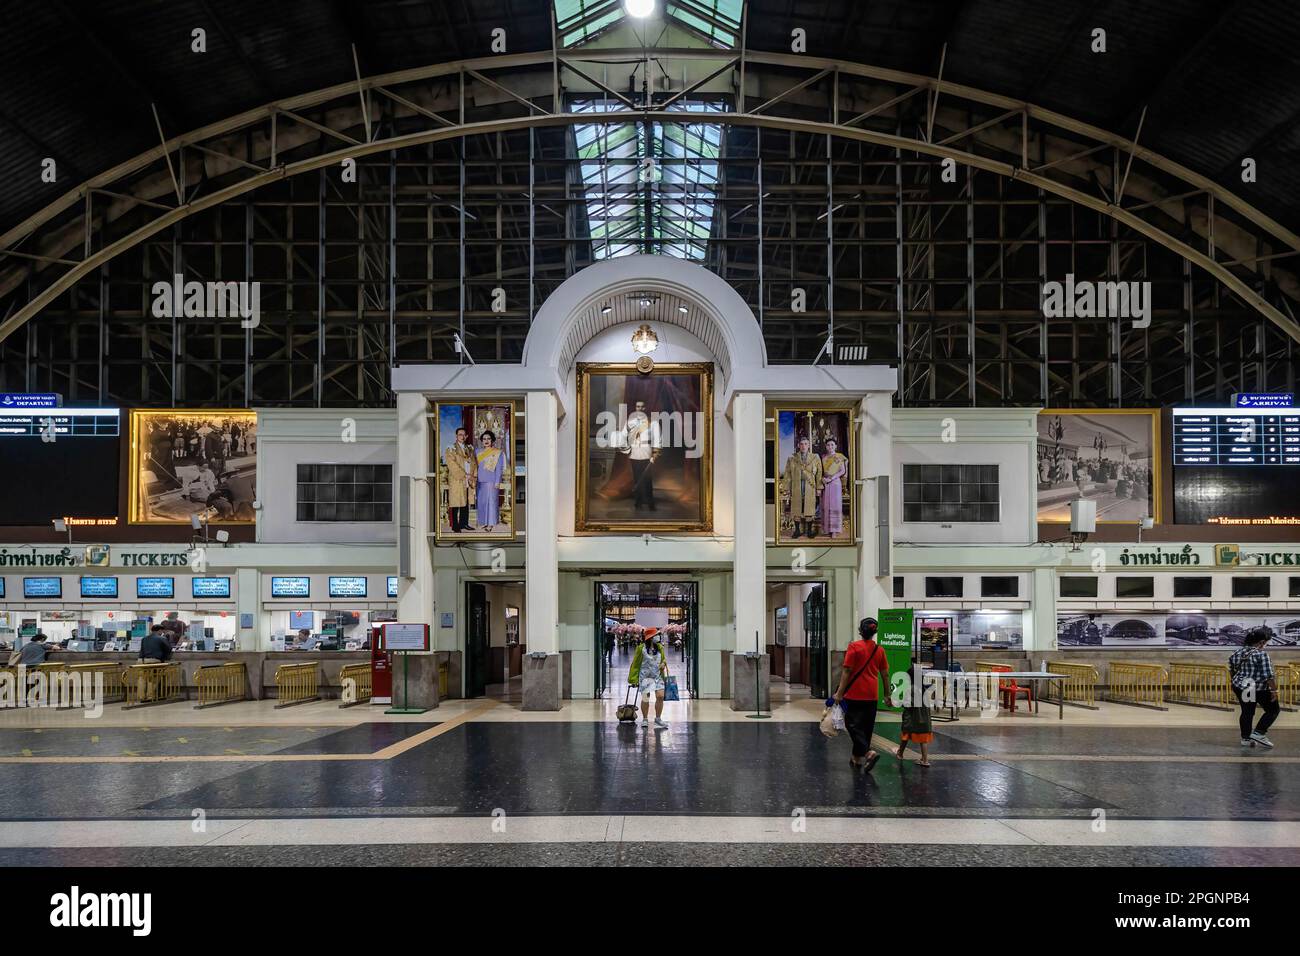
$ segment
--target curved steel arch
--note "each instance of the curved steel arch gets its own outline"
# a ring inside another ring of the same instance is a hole
[[[646,51],[605,49],[559,53],[548,51],[465,60],[366,78],[273,103],[174,138],[82,184],[0,237],[0,255],[28,257],[68,268],[0,326],[0,342],[97,267],[175,223],[274,181],[331,166],[345,159],[469,136],[548,126],[627,123],[630,117],[649,122],[680,123],[701,115],[657,109],[594,113],[553,112],[487,77],[485,73],[552,66],[555,92],[559,90],[559,71],[565,68],[626,102],[626,97],[590,78],[569,62],[623,62]],[[858,64],[789,54],[655,49],[655,58],[727,62],[708,79],[737,67],[742,78],[754,64],[804,70],[812,75],[749,112],[709,112],[707,122],[823,135],[923,153],[1018,180],[1108,216],[1165,247],[1206,271],[1294,340],[1300,341],[1300,323],[1280,311],[1215,256],[1212,224],[1208,256],[1140,215],[1136,211],[1204,193],[1211,203],[1219,201],[1293,252],[1300,252],[1300,237],[1223,187],[1125,138],[1028,103],[925,76]],[[1064,159],[1034,167],[1028,161],[1028,125],[1031,119],[1099,144],[1076,155],[1082,157],[1107,147],[1124,152],[1194,188],[1191,192],[1124,207],[1120,187],[1116,203],[1042,174],[1049,167],[1065,165]],[[839,80],[841,75],[885,82],[927,92],[935,105],[941,95],[1004,110],[1002,115],[939,142],[854,126],[882,108],[839,122]],[[154,219],[81,260],[16,252],[11,248],[97,192],[162,210]],[[443,125],[431,129],[363,141],[298,115],[298,111],[357,96],[365,97],[373,90]],[[467,80],[495,87],[529,108],[529,115],[475,122],[452,121],[392,92],[388,87],[457,76],[463,93]],[[187,203],[171,168],[171,156],[188,148],[219,157],[254,171],[243,179]],[[281,116],[347,142],[343,148],[292,162],[275,165],[275,124]],[[1023,132],[1020,164],[945,145],[999,124],[1015,114]],[[769,106],[829,75],[837,89],[828,122],[762,113]],[[177,191],[178,205],[167,207],[143,197],[118,194],[106,188],[127,176],[140,173],[164,160]],[[271,163],[264,168],[200,144],[270,121]]]

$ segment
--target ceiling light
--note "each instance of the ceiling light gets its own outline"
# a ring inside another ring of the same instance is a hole
[[[628,15],[637,18],[644,18],[649,16],[655,11],[655,4],[654,0],[624,0],[624,8]]]
[[[606,304],[601,310],[601,314],[609,314],[612,310],[612,306]]]
[[[688,308],[683,305],[679,305],[678,309],[679,313],[685,314],[688,313]]]
[[[643,309],[648,307],[650,303],[648,299],[644,298],[640,300],[640,304]]]

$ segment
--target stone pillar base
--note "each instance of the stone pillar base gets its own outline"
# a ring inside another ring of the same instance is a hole
[[[435,653],[393,653],[391,708],[418,708],[433,709],[439,706],[439,655]]]
[[[758,708],[763,712],[770,712],[770,656],[765,654],[755,657],[734,653],[730,655],[731,665],[731,710],[753,712]],[[757,682],[754,674],[757,666]]]
[[[523,659],[522,690],[522,711],[558,711],[561,707],[562,675],[562,655],[549,653],[544,659],[538,659],[526,654]]]

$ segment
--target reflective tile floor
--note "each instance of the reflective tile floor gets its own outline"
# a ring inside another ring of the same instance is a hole
[[[380,707],[345,709],[326,701],[278,711],[267,701],[201,711],[181,703],[127,712],[111,704],[96,721],[66,712],[0,713],[0,865],[510,864],[517,863],[640,865],[647,863],[1049,865],[1300,865],[1300,718],[1286,713],[1272,731],[1273,751],[1240,749],[1234,715],[1187,708],[1155,713],[1110,704],[1095,712],[1072,708],[982,720],[973,711],[956,723],[936,723],[931,768],[895,759],[898,718],[884,714],[876,727],[881,759],[871,775],[850,769],[848,738],[826,739],[816,727],[821,705],[796,691],[776,704],[773,720],[751,720],[715,700],[669,704],[667,731],[616,723],[610,701],[573,701],[556,714],[524,714],[509,700],[451,701],[422,715],[387,718]]]

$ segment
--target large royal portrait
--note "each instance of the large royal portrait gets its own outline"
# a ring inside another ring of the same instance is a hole
[[[435,474],[436,539],[440,541],[509,540],[514,538],[514,441],[515,406],[511,400],[471,403],[437,403],[435,407]]]
[[[712,496],[712,367],[711,363],[654,364],[643,360],[641,370],[634,364],[578,364],[578,418],[575,529],[578,534],[670,532],[675,533],[711,533],[713,529]]]
[[[1046,409],[1039,413],[1037,424],[1037,521],[1055,523],[1070,521],[1070,502],[1078,498],[1096,501],[1098,523],[1138,523],[1145,516],[1160,522],[1159,409]]]
[[[774,498],[776,511],[775,536],[777,545],[810,543],[822,545],[854,545],[854,521],[856,496],[854,454],[853,411],[850,407],[774,408],[774,470],[777,488]]]
[[[138,524],[189,524],[192,516],[211,524],[251,524],[255,523],[257,414],[248,409],[204,410],[132,410],[130,414],[130,522]]]

